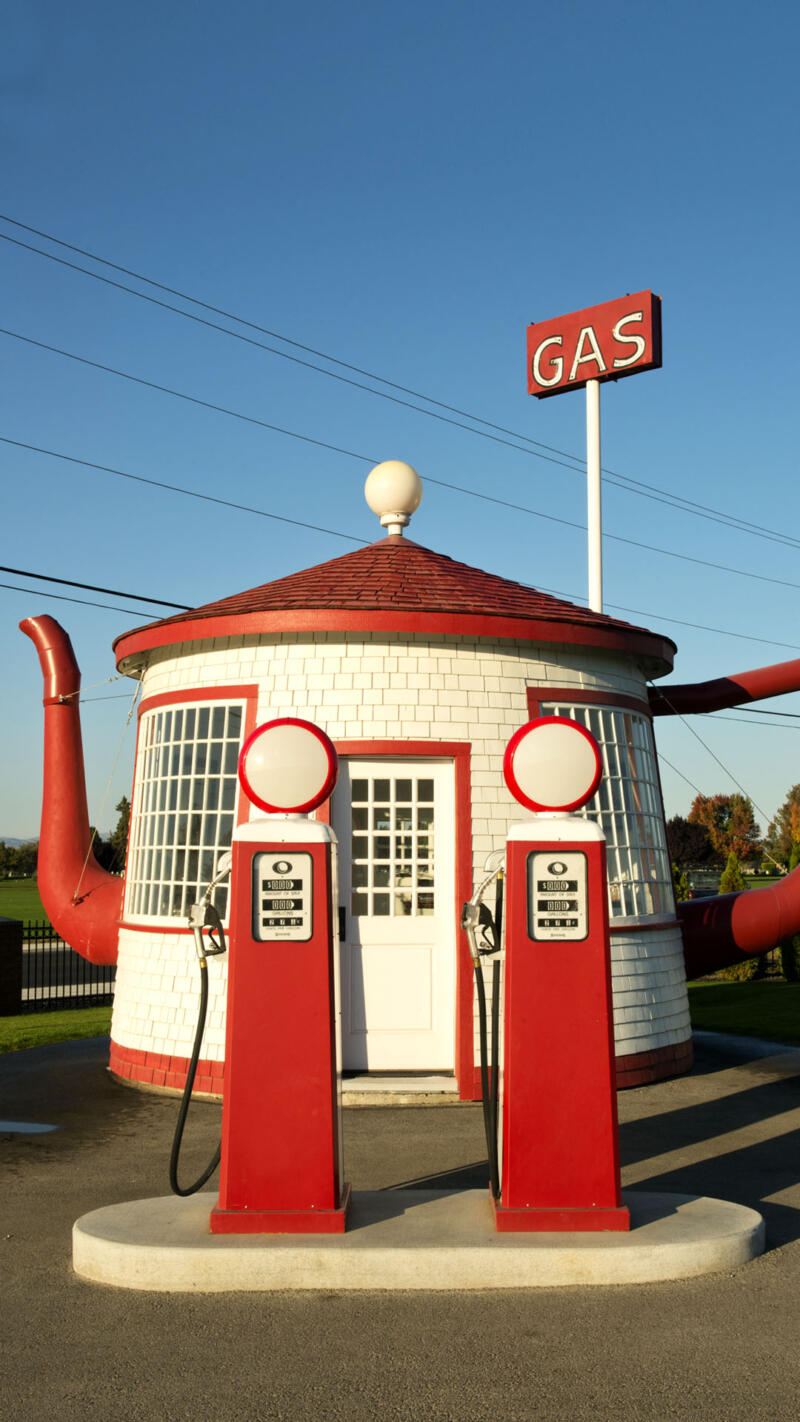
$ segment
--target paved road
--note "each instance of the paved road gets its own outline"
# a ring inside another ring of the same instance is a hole
[[[643,1419],[718,1419],[722,1422],[796,1422],[800,1408],[800,1052],[778,1053],[703,1040],[692,1076],[621,1095],[621,1140],[625,1184],[721,1196],[759,1207],[767,1220],[770,1250],[763,1258],[731,1274],[662,1285],[474,1294],[161,1295],[107,1289],[77,1280],[71,1272],[70,1229],[76,1217],[102,1204],[167,1193],[166,1166],[177,1103],[120,1087],[107,1077],[104,1041],[35,1049],[0,1059],[0,1117],[59,1126],[53,1133],[0,1135],[0,1215],[3,1417],[8,1422],[58,1415],[60,1422],[278,1422],[385,1419],[391,1422],[539,1422],[639,1422]],[[474,1186],[486,1180],[480,1108],[457,1106],[432,1109],[349,1109],[345,1114],[346,1172],[356,1188],[373,1189],[413,1182]],[[198,1103],[190,1116],[188,1170],[205,1162],[219,1135],[219,1107]]]

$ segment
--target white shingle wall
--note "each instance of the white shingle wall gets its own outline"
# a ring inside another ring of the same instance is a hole
[[[283,714],[301,715],[319,724],[334,739],[399,739],[471,742],[472,822],[474,874],[480,876],[487,854],[504,843],[509,822],[520,817],[520,808],[507,791],[502,774],[502,758],[510,735],[528,719],[526,688],[535,685],[597,689],[646,697],[645,676],[629,658],[580,648],[541,646],[458,637],[441,637],[306,633],[211,639],[200,652],[196,642],[151,653],[142,696],[249,683],[259,684],[258,723]],[[191,1053],[198,995],[198,973],[191,935],[122,930],[112,1032],[119,1046],[188,1057]],[[680,931],[674,926],[658,932],[612,936],[616,1042],[619,1055],[685,1042],[690,1033]],[[211,996],[203,1057],[220,1060],[224,1054],[225,959],[210,962]]]

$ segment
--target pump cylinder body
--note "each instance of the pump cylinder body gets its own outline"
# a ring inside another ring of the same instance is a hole
[[[495,1203],[496,1224],[499,1231],[628,1230],[629,1211],[621,1204],[604,836],[595,823],[577,818],[542,818],[511,826],[508,844],[504,1013],[504,1057],[501,1118],[502,1164],[500,1201]]]
[[[301,817],[276,816],[248,823],[236,830],[233,848],[226,1046],[219,1204],[211,1214],[211,1233],[338,1233],[344,1231],[349,1190],[342,1182],[341,1126],[337,1064],[337,967],[334,936],[333,861],[335,838],[329,827]]]

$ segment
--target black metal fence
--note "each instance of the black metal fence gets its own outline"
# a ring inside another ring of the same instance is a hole
[[[111,1004],[116,971],[116,967],[91,964],[63,941],[48,922],[28,922],[23,925],[22,942],[22,974],[20,1011],[44,1011],[52,1009]]]

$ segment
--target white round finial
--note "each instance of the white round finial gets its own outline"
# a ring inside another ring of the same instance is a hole
[[[372,511],[380,517],[382,526],[387,527],[389,535],[399,536],[412,515],[420,505],[423,490],[422,481],[416,471],[409,465],[401,461],[390,460],[381,463],[374,467],[366,479],[364,491],[366,500]]]

